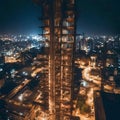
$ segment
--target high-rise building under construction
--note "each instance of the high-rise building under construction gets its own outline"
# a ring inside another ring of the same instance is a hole
[[[44,79],[43,77],[45,84],[45,89],[42,90],[45,92],[45,98],[46,110],[48,110],[49,117],[53,120],[70,120],[72,115],[72,111],[73,83],[73,70],[75,42],[76,29],[75,24],[76,26],[75,20],[76,22],[75,11],[75,0],[38,0],[38,3],[42,5],[42,16],[40,19],[42,20],[43,24],[41,27],[43,30],[42,34],[46,41],[46,47],[48,47],[48,52],[47,50],[48,58],[48,72],[44,72],[46,73]]]

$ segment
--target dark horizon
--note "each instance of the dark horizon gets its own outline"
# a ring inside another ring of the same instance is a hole
[[[86,0],[88,1],[82,0],[77,0],[77,17],[78,15],[77,24],[77,33],[85,33],[88,35],[115,35],[120,34],[120,9],[119,4],[120,6],[120,1],[118,0]],[[35,4],[32,0],[28,1],[29,0],[17,0],[19,1],[13,0],[1,0],[0,3],[0,14],[1,18],[0,27],[0,34],[6,33],[15,34],[38,34],[40,33],[40,29],[37,27],[40,26],[40,22],[38,19],[39,16],[41,16],[40,7]]]

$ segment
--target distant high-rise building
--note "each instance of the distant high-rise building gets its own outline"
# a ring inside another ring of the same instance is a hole
[[[5,59],[4,55],[0,55],[0,64],[3,64],[5,61]]]

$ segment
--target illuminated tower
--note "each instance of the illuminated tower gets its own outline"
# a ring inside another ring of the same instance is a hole
[[[72,109],[73,79],[73,71],[75,43],[76,30],[75,25],[76,25],[75,20],[76,22],[75,11],[75,0],[34,0],[37,1],[42,7],[42,16],[40,19],[42,20],[43,24],[44,25],[40,27],[43,29],[42,36],[45,38],[46,42],[46,46],[48,57],[48,72],[45,73],[44,81],[45,83],[45,89],[42,91],[46,93],[45,98],[45,103],[47,107],[46,108],[46,112],[48,108],[48,114],[49,114],[50,120],[71,120],[72,113]]]

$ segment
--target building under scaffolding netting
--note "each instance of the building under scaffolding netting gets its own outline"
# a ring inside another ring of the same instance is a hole
[[[41,35],[45,38],[46,42],[46,48],[48,48],[47,53],[48,67],[48,71],[45,71],[43,80],[45,85],[43,91],[45,95],[45,111],[48,111],[49,117],[52,120],[70,120],[72,116],[72,109],[73,79],[73,71],[74,57],[75,43],[76,29],[75,24],[76,26],[75,6],[75,0],[36,0],[36,2],[42,6],[42,17],[40,18],[41,22],[42,20],[43,26],[41,26],[42,31]]]

